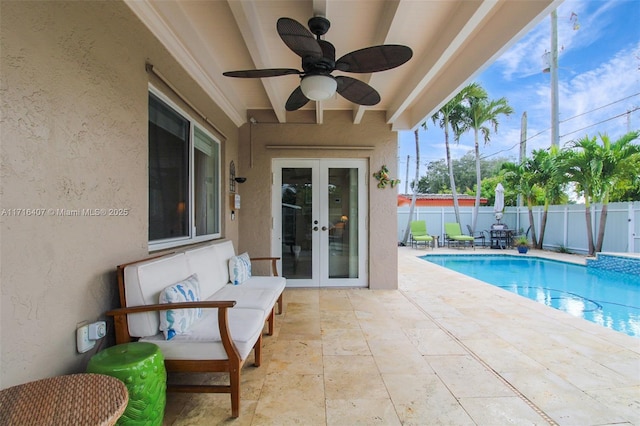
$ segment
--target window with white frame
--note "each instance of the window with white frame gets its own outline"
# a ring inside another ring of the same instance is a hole
[[[150,90],[149,97],[149,249],[161,249],[220,237],[221,198],[220,179],[220,143],[200,125],[155,90]]]

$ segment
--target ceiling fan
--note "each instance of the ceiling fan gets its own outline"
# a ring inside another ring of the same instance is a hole
[[[290,68],[277,68],[250,70],[244,70],[224,72],[223,76],[242,78],[262,78],[296,74],[301,76],[301,85],[290,94],[285,106],[287,111],[293,111],[302,107],[310,100],[320,101],[332,97],[336,91],[342,96],[353,103],[370,106],[380,102],[380,95],[373,87],[359,80],[346,76],[332,76],[331,73],[335,70],[354,73],[369,73],[383,71],[397,67],[408,61],[412,56],[412,50],[406,46],[393,44],[374,46],[354,51],[335,60],[335,48],[331,43],[319,38],[327,32],[330,26],[329,20],[321,16],[316,16],[307,21],[310,31],[297,21],[285,17],[278,19],[276,29],[282,40],[292,51],[302,58],[302,71]]]

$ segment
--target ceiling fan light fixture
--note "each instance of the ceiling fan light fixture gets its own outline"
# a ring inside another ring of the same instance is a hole
[[[309,100],[320,101],[331,98],[336,93],[337,87],[337,81],[332,76],[322,75],[308,75],[303,78],[300,85],[303,93]]]

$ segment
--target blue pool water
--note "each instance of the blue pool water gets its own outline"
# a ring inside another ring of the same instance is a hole
[[[563,262],[533,257],[523,257],[503,255],[428,255],[421,257],[426,260],[507,290],[535,301],[635,337],[640,337],[640,276],[610,271]]]

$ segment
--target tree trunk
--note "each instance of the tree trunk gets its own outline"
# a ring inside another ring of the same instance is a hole
[[[481,194],[481,174],[480,159],[478,139],[478,130],[476,129],[474,130],[475,142],[475,155],[476,177],[476,195],[473,214],[472,223],[472,234],[475,233],[477,222],[478,217]]]
[[[545,201],[544,208],[540,226],[540,236],[536,246],[537,249],[543,249],[543,243],[546,225],[548,214],[549,203],[546,199]]]
[[[594,247],[591,215],[591,210],[589,201],[585,201],[585,214],[587,231],[588,247],[588,254],[592,257],[595,253],[595,247]],[[585,200],[587,200],[587,196],[585,193]]]
[[[455,214],[457,223],[461,224],[460,223],[460,216],[459,207],[456,188],[451,157],[450,150],[449,142],[448,121],[444,128],[445,137],[446,157],[449,173],[449,177],[452,194]]]
[[[597,238],[595,248],[595,253],[603,251],[602,248],[605,231],[606,222],[608,211],[608,199],[604,202],[603,202],[601,215],[600,218]]]
[[[414,133],[415,137],[416,149],[416,169],[415,178],[411,203],[409,213],[408,220],[403,239],[402,243],[405,247],[409,236],[410,228],[410,224],[413,219],[413,215],[416,203],[416,197],[418,188],[419,174],[420,157],[419,150],[419,136],[417,128]]]
[[[533,213],[532,207],[533,205],[532,199],[529,197],[527,197],[528,217],[529,217],[530,229],[532,241],[533,246],[537,247],[537,240],[535,227]]]

